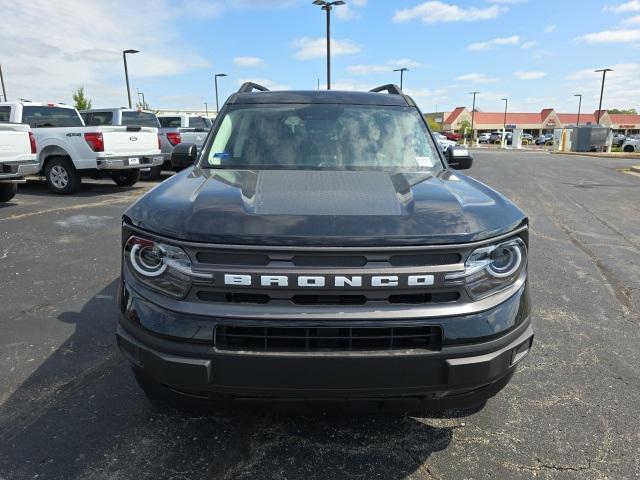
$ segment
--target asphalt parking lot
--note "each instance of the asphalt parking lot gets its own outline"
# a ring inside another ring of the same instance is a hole
[[[529,478],[626,479],[640,476],[640,176],[619,171],[634,161],[480,150],[470,174],[508,195],[531,217],[530,269],[536,337],[532,353],[503,392],[480,411],[464,418],[454,412],[422,418],[397,413],[349,415],[307,414],[245,410],[200,416],[155,411],[146,401],[114,343],[116,309],[114,298],[119,267],[120,215],[129,204],[154,184],[142,182],[128,190],[105,182],[87,181],[75,197],[51,196],[42,182],[31,182],[21,187],[15,201],[0,208],[0,479],[244,479],[485,479]]]

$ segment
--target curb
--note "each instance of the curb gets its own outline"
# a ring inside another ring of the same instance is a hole
[[[597,158],[620,159],[640,159],[640,153],[606,153],[584,152],[570,152],[552,151],[551,154],[557,155],[580,156],[592,157]]]

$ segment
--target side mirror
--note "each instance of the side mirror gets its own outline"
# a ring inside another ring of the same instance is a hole
[[[178,171],[188,167],[194,164],[198,155],[198,149],[196,145],[192,143],[180,143],[174,147],[171,156],[171,163],[174,169],[178,170]]]
[[[473,163],[473,159],[468,149],[463,147],[450,147],[452,148],[447,149],[446,154],[449,167],[458,170],[467,169],[471,168]]]

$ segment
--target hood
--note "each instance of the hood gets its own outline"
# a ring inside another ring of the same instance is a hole
[[[503,196],[474,179],[449,170],[442,171],[434,176],[428,173],[399,173],[374,171],[234,170],[201,169],[196,167],[182,172],[163,182],[143,196],[125,212],[125,220],[145,230],[165,236],[195,242],[266,245],[335,246],[425,245],[471,242],[506,233],[518,227],[525,219],[524,214]]]

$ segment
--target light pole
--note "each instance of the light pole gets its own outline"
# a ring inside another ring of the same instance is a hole
[[[5,103],[6,102],[8,102],[8,99],[6,93],[4,79],[1,66],[0,64],[0,82],[2,87],[2,91]]]
[[[219,110],[218,93],[218,77],[225,77],[228,75],[223,73],[222,73],[218,73],[214,75],[215,92],[216,102],[216,114],[217,116]]]
[[[140,96],[142,99],[142,109],[146,109],[147,108],[145,99],[144,92],[141,92],[138,88],[137,93],[139,98],[138,99],[139,103],[140,101]]]
[[[473,145],[473,140],[475,139],[474,122],[475,113],[476,95],[480,93],[481,92],[475,91],[469,93],[473,95],[472,114],[471,113],[472,118],[471,125],[472,143],[472,147]]]
[[[580,121],[581,107],[582,98],[582,94],[574,94],[575,97],[579,97],[578,113],[577,116],[576,127],[579,126]]]
[[[326,39],[327,59],[326,57],[327,65],[327,90],[331,90],[331,72],[330,49],[330,12],[333,6],[345,5],[345,1],[341,0],[330,1],[320,0],[315,0],[311,3],[318,6],[321,6],[321,9],[326,11]]]
[[[204,102],[206,115],[208,118],[208,106],[207,102]]]
[[[400,72],[400,88],[402,91],[403,87],[403,73],[407,71],[409,71],[409,69],[405,67],[401,67],[403,68],[394,69],[393,71],[396,72]]]
[[[507,116],[508,102],[508,98],[502,98],[501,100],[505,102],[505,106],[503,122],[503,127],[502,144],[503,148],[505,146],[506,138],[506,130]]]
[[[132,108],[130,92],[129,80],[128,75],[128,70],[127,63],[126,54],[132,54],[139,53],[139,51],[134,49],[127,49],[122,52],[123,56],[125,75],[127,90],[128,100],[128,104],[129,108]]]
[[[597,125],[601,124],[600,123],[601,112],[602,106],[603,95],[605,82],[606,73],[612,71],[614,71],[613,70],[609,68],[604,68],[606,69],[601,69],[594,71],[597,73],[602,72],[602,81],[600,97],[599,106],[597,114]]]

